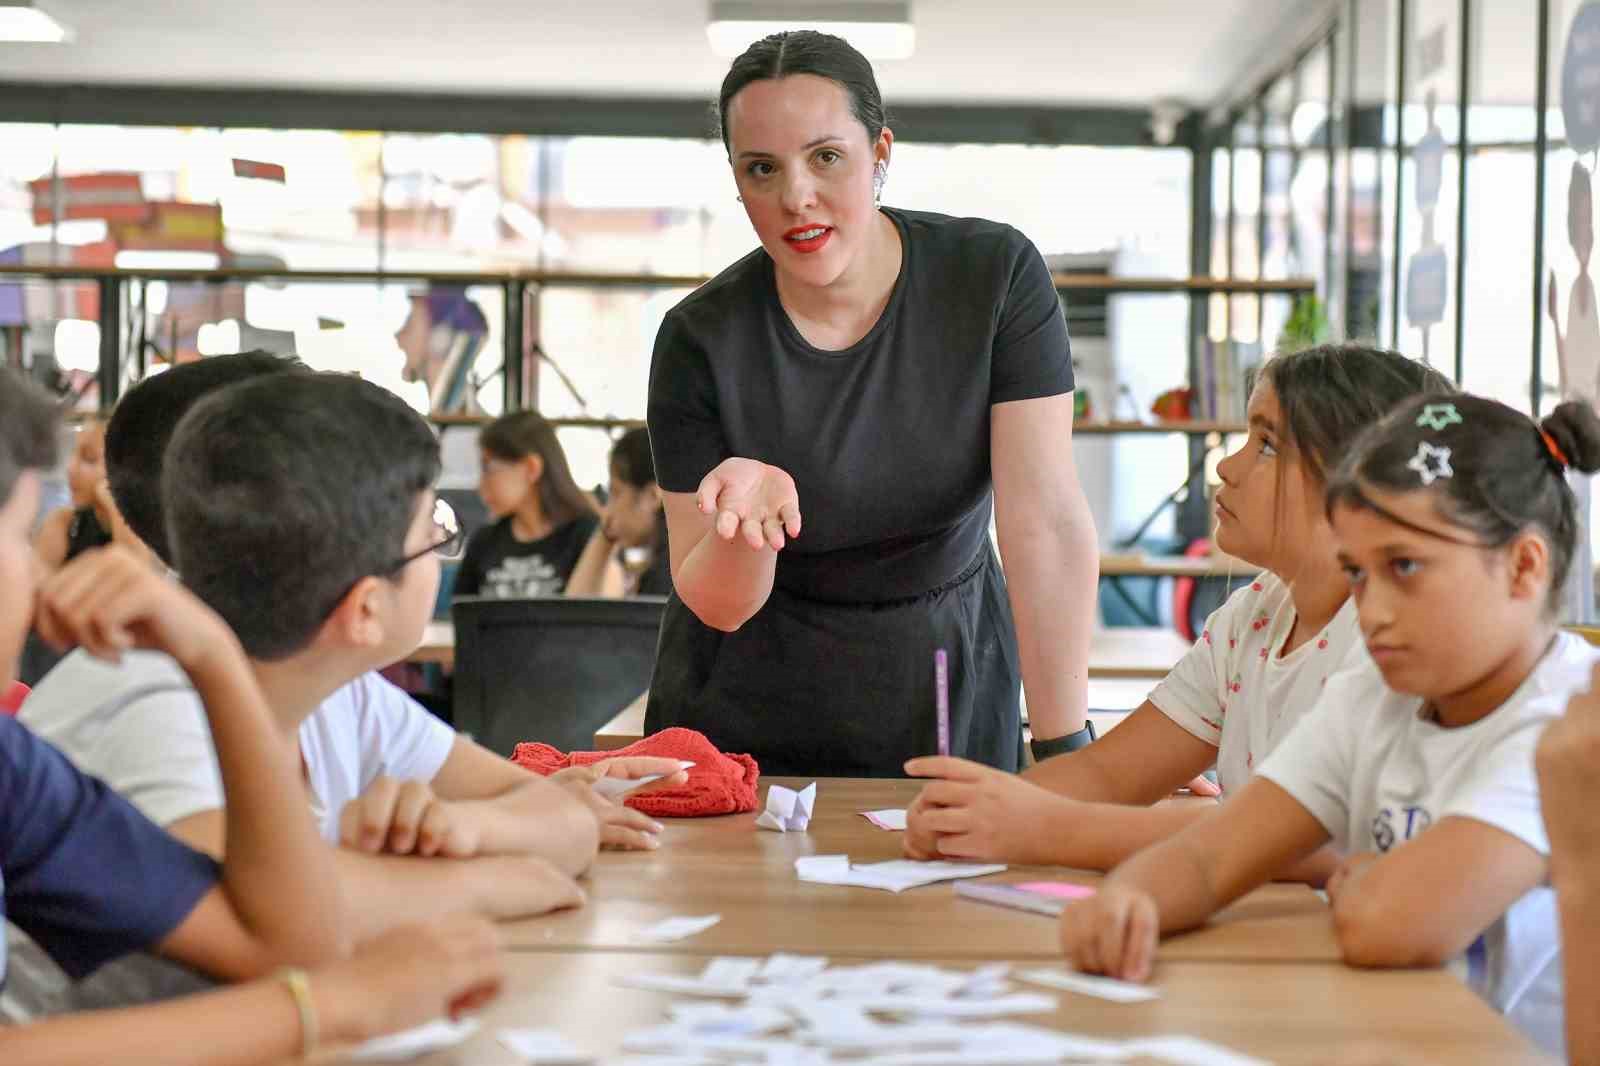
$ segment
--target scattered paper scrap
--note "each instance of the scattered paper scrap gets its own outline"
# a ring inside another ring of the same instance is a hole
[[[348,1053],[348,1058],[359,1061],[384,1062],[405,1061],[464,1042],[478,1030],[479,1022],[473,1018],[455,1022],[438,1019],[422,1026],[367,1041]]]
[[[807,828],[814,808],[817,787],[814,782],[799,792],[779,785],[769,786],[765,809],[756,820],[756,826],[780,832],[803,831]]]
[[[1053,917],[1059,916],[1071,901],[1094,896],[1094,887],[1061,882],[1031,882],[1020,884],[1008,884],[993,882],[963,881],[954,886],[958,895],[978,901]]]
[[[859,812],[870,822],[878,828],[888,831],[904,831],[907,827],[907,811],[903,809],[883,809],[881,810]]]
[[[1096,997],[1119,1003],[1145,1002],[1159,998],[1159,991],[1149,986],[1103,977],[1062,970],[1030,970],[1016,974],[1019,980],[1034,984]]]
[[[531,1066],[577,1066],[595,1061],[595,1056],[581,1051],[553,1030],[541,1029],[502,1029],[497,1031],[496,1037],[499,1042]]]
[[[701,933],[722,921],[720,913],[702,916],[692,917],[681,916],[663,920],[639,932],[639,939],[654,943],[668,943],[682,940]]]
[[[1122,1054],[1128,1057],[1146,1056],[1179,1066],[1272,1066],[1267,1061],[1241,1054],[1201,1038],[1184,1035],[1169,1035],[1157,1037],[1134,1039],[1122,1044]]]
[[[812,883],[861,887],[897,892],[942,881],[975,878],[1005,871],[1007,867],[1001,864],[968,864],[944,861],[893,860],[854,866],[846,855],[804,856],[794,862],[799,880]]]

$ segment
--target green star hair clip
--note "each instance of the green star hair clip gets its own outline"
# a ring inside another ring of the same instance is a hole
[[[1416,421],[1415,426],[1429,428],[1437,432],[1442,431],[1452,424],[1462,424],[1464,420],[1453,403],[1430,404],[1426,404]]]

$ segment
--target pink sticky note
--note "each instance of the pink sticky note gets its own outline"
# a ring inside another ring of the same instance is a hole
[[[1087,898],[1095,895],[1096,890],[1093,886],[1063,882],[1028,882],[1015,885],[1017,889],[1049,897],[1070,900]]]

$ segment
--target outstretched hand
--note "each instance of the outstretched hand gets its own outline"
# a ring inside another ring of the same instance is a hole
[[[792,477],[780,468],[750,459],[735,457],[723,461],[702,480],[697,493],[697,502],[701,513],[714,516],[714,527],[720,539],[731,542],[738,536],[754,551],[770,546],[774,550],[782,550],[788,538],[799,537],[802,523],[797,490]]]

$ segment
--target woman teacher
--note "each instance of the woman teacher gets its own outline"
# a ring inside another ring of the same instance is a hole
[[[763,38],[732,64],[719,96],[722,133],[741,199],[761,245],[669,311],[655,341],[647,414],[667,520],[674,595],[667,605],[646,718],[647,732],[675,725],[699,729],[723,750],[752,753],[767,773],[827,776],[900,776],[905,759],[936,751],[934,652],[948,652],[950,753],[1011,770],[1022,756],[1018,680],[1024,680],[1038,757],[1087,743],[1086,669],[1097,576],[1096,532],[1071,457],[1072,371],[1067,331],[1050,275],[1032,243],[1007,225],[878,207],[893,142],[870,63],[840,38],[801,30]],[[992,505],[1006,572],[1003,578],[988,537]]]

